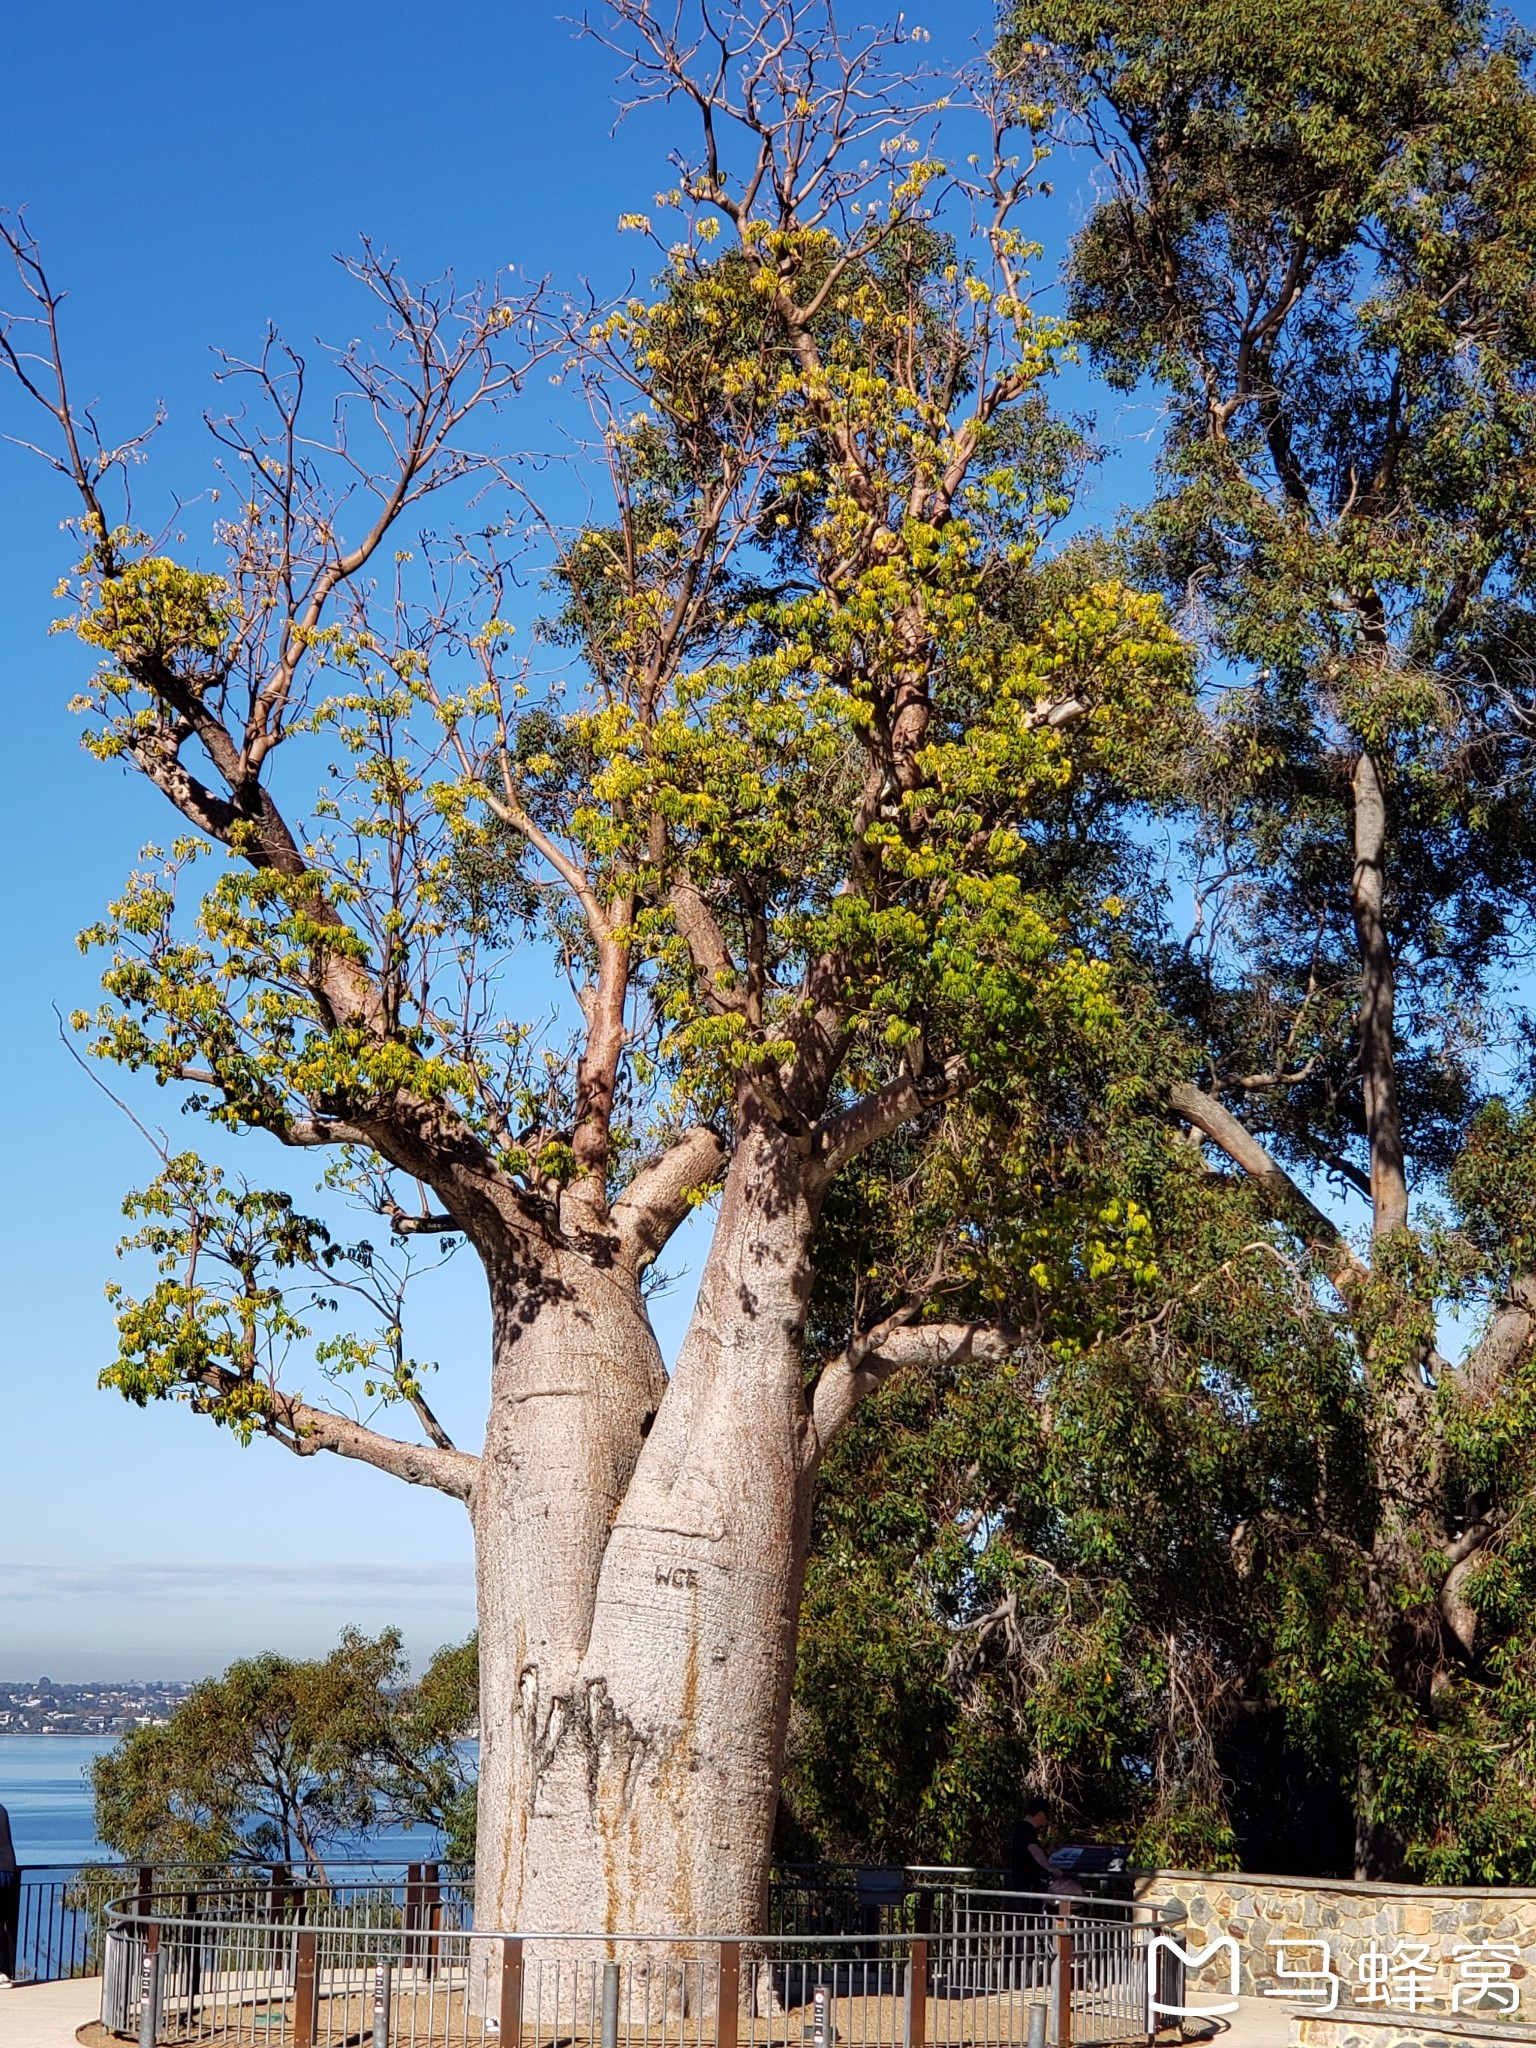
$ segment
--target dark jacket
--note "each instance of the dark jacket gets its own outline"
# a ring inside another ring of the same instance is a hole
[[[1021,1818],[1014,1823],[1010,1833],[1007,1866],[1009,1889],[1022,1892],[1045,1892],[1054,1874],[1045,1859],[1038,1831],[1029,1820]]]
[[[5,1807],[0,1804],[0,1877],[14,1874],[18,1867],[12,1837],[9,1816]]]

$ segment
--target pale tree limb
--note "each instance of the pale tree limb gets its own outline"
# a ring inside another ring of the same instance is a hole
[[[1191,1083],[1177,1083],[1169,1090],[1168,1103],[1173,1112],[1213,1141],[1267,1196],[1278,1218],[1293,1228],[1319,1256],[1331,1281],[1345,1295],[1368,1279],[1370,1274],[1337,1225],[1304,1193],[1246,1126],[1214,1098]]]
[[[936,1370],[978,1359],[1001,1362],[1018,1350],[1021,1341],[1018,1333],[978,1322],[913,1325],[897,1317],[887,1320],[855,1340],[820,1373],[811,1398],[813,1428],[819,1456],[851,1418],[859,1404],[905,1365]]]
[[[643,1167],[612,1206],[612,1220],[619,1233],[621,1259],[636,1273],[650,1264],[697,1205],[699,1194],[716,1182],[726,1165],[727,1149],[723,1140],[710,1128],[698,1126],[688,1129],[666,1152]]]
[[[1444,1625],[1463,1653],[1470,1658],[1475,1652],[1478,1616],[1465,1590],[1466,1582],[1499,1532],[1497,1523],[1480,1515],[1446,1547],[1444,1555],[1448,1570],[1438,1595],[1437,1606]]]
[[[929,1074],[900,1076],[848,1108],[822,1120],[812,1131],[812,1158],[824,1180],[829,1180],[850,1160],[886,1136],[960,1094],[969,1078],[965,1062],[956,1056]]]
[[[1370,1176],[1374,1234],[1380,1236],[1408,1225],[1409,1203],[1401,1123],[1401,1108],[1395,1068],[1395,994],[1393,957],[1386,913],[1387,808],[1380,771],[1369,750],[1362,749],[1353,771],[1354,851],[1351,897],[1361,967],[1360,1062],[1365,1117],[1370,1146]]]
[[[1470,1403],[1484,1404],[1495,1396],[1506,1377],[1527,1353],[1536,1334],[1536,1276],[1526,1274],[1512,1279],[1506,1297],[1499,1303],[1485,1333],[1472,1348],[1460,1368],[1459,1385],[1462,1398]]]
[[[298,1456],[308,1456],[323,1451],[370,1465],[408,1483],[430,1487],[468,1503],[479,1471],[478,1457],[436,1444],[411,1445],[289,1395],[272,1393],[272,1418],[265,1433]]]
[[[261,1432],[300,1458],[323,1451],[366,1464],[412,1484],[429,1487],[469,1503],[481,1463],[476,1456],[452,1448],[434,1417],[423,1425],[441,1441],[423,1445],[409,1444],[271,1386],[264,1386]],[[196,1380],[217,1402],[250,1387],[248,1377],[219,1366],[208,1366]]]
[[[704,1000],[717,1011],[742,1013],[747,1009],[746,978],[738,971],[718,922],[695,883],[683,877],[674,884],[668,897],[674,923],[687,948],[703,985]]]

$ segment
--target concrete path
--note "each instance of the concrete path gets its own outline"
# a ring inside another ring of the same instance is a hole
[[[1214,2024],[1217,2029],[1210,2037],[1209,2048],[1288,2048],[1291,2038],[1291,2025],[1294,2008],[1284,2000],[1259,1997],[1244,1997],[1239,2000],[1239,2010]],[[6,2048],[4,2037],[0,2034],[0,2048]]]
[[[0,1990],[0,2048],[75,2048],[76,2028],[99,2017],[101,1989],[99,1977]],[[1240,2001],[1240,2010],[1218,2024],[1210,2037],[1209,2048],[1288,2048],[1292,2010],[1284,2001],[1247,1996]]]
[[[89,1978],[0,1989],[0,2048],[74,2048],[76,2028],[100,2015],[101,1979]]]

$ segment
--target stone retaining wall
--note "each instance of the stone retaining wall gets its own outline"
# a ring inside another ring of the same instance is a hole
[[[1341,2008],[1330,2014],[1294,2013],[1291,2034],[1292,2048],[1475,2048],[1488,2043],[1490,2048],[1530,2048],[1536,2041],[1536,2027],[1458,2017],[1441,2019]]]
[[[1454,1987],[1471,1973],[1506,1974],[1518,2001],[1511,2019],[1536,2021],[1536,1888],[1438,1888],[1234,1873],[1159,1871],[1139,1874],[1137,1896],[1152,1902],[1182,1904],[1188,1916],[1189,1946],[1204,1946],[1213,1936],[1230,1935],[1239,1944],[1242,1991],[1248,1995],[1282,1994],[1295,2003],[1304,1989],[1295,1971],[1320,1972],[1325,1968],[1340,1979],[1338,1995],[1345,2003],[1369,1989],[1384,1993],[1385,2000],[1368,2000],[1364,2013],[1387,2001],[1393,2010],[1417,2009],[1451,2014]],[[1481,2015],[1505,2017],[1511,1990],[1502,1988],[1493,1998],[1482,1994]],[[1191,1985],[1191,1993],[1214,1998],[1219,1959]],[[1492,1945],[1514,1950],[1514,1954],[1470,1959],[1455,1950]],[[1311,1989],[1321,1995],[1328,1988],[1320,1974]],[[1476,1992],[1464,1988],[1461,2004],[1470,2007]],[[1372,2036],[1372,2048],[1389,2048],[1379,2036]],[[1274,1944],[1294,1944],[1281,1958]],[[1282,1965],[1293,1974],[1288,1980],[1277,1973]]]

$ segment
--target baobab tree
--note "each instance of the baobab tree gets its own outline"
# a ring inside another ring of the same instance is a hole
[[[82,696],[89,748],[156,785],[181,836],[143,865],[90,937],[107,958],[93,1050],[178,1090],[212,1123],[312,1156],[379,1211],[400,1243],[452,1235],[479,1258],[493,1321],[484,1446],[472,1455],[441,1428],[372,1247],[339,1245],[289,1197],[178,1155],[134,1202],[159,1280],[119,1305],[120,1355],[106,1377],[135,1402],[177,1398],[247,1438],[354,1459],[464,1501],[476,1532],[481,1658],[479,1926],[731,1931],[762,1912],[814,1480],[825,1449],[868,1393],[901,1365],[1011,1352],[1019,1334],[988,1320],[963,1205],[920,1269],[861,1294],[842,1345],[806,1346],[826,1194],[850,1164],[899,1132],[930,1146],[1007,1109],[1068,1043],[1086,1058],[1115,1031],[1091,835],[1066,830],[1092,790],[1099,842],[1188,708],[1187,660],[1156,599],[1034,562],[1082,454],[1041,394],[1061,335],[1030,308],[1022,217],[1037,177],[1035,138],[982,83],[928,106],[898,28],[846,40],[810,0],[702,14],[686,32],[647,0],[620,0],[603,32],[622,53],[631,99],[674,106],[689,122],[652,295],[579,311],[545,291],[416,289],[371,249],[353,267],[383,311],[385,346],[340,353],[334,427],[313,425],[305,366],[278,342],[229,369],[254,401],[214,426],[234,495],[218,570],[186,562],[135,532],[108,502],[123,463],[68,394],[55,289],[20,225],[8,232],[29,302],[4,342],[12,370],[51,422],[47,450],[83,500],[72,624],[101,663]],[[480,433],[536,366],[554,366],[591,409],[590,518],[562,526]],[[714,1202],[697,1303],[670,1375],[646,1312],[647,1274],[687,1217]],[[298,1288],[376,1303],[379,1332],[328,1339],[301,1391]],[[525,657],[506,616],[532,547],[551,614]],[[546,1023],[529,954],[561,967],[573,994],[567,1044]],[[970,175],[945,170],[932,130],[969,121]],[[427,500],[458,508],[459,533],[423,531]]]

